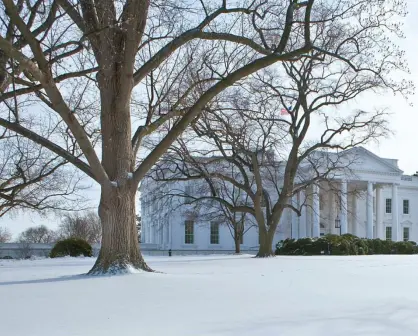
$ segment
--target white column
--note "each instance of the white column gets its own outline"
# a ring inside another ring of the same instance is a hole
[[[165,219],[163,223],[163,228],[162,226],[163,234],[163,248],[165,249],[167,247],[168,243],[168,219]]]
[[[383,224],[382,220],[383,212],[383,204],[382,193],[382,189],[379,185],[376,189],[376,238],[383,239],[384,239],[383,234]]]
[[[298,216],[296,212],[292,210],[291,222],[292,230],[292,238],[295,239],[299,239],[298,224]],[[297,195],[294,195],[292,198],[292,205],[296,208],[298,208],[298,199]]]
[[[305,191],[300,191],[298,194],[298,204],[299,208],[301,211],[301,215],[299,218],[299,238],[305,238],[307,235],[307,225],[306,206],[303,204],[306,202],[305,197]]]
[[[352,205],[351,209],[352,223],[352,230],[353,230],[352,234],[358,236],[359,236],[360,232],[359,231],[359,227],[357,215],[357,195],[355,192],[352,196]]]
[[[332,187],[328,194],[329,196],[329,218],[330,232],[331,234],[335,234],[340,231],[339,230],[335,228],[336,211],[335,202],[335,196],[333,188]]]
[[[150,231],[150,227],[148,223],[146,224],[148,225],[144,226],[145,230],[145,241],[143,242],[148,243],[149,243]]]
[[[393,184],[392,189],[392,240],[394,241],[398,241],[400,240],[399,233],[399,224],[398,203],[398,188],[397,184]]]
[[[172,249],[173,248],[172,235],[172,221],[169,216],[168,221],[169,228],[168,232],[169,230],[168,236],[169,234],[168,238],[169,244],[169,249]]]
[[[320,214],[319,193],[319,189],[317,185],[313,185],[313,191],[312,198],[313,196],[312,207],[313,212],[312,217],[312,234],[313,238],[320,237]]]
[[[366,201],[367,207],[367,214],[366,233],[366,238],[371,239],[373,239],[373,184],[372,182],[368,182],[367,189],[367,197]]]
[[[345,234],[348,233],[348,212],[347,191],[347,183],[346,181],[342,181],[341,186],[341,234]]]

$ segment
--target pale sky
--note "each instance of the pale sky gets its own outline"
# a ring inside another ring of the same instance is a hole
[[[418,97],[411,97],[411,101],[414,105],[413,107],[409,106],[402,98],[388,95],[377,99],[373,96],[367,101],[358,101],[359,108],[367,108],[371,106],[382,107],[387,107],[393,113],[390,118],[390,126],[394,134],[387,138],[383,139],[377,144],[366,146],[369,150],[382,157],[387,158],[399,159],[399,167],[403,170],[405,174],[412,174],[418,171],[418,127],[418,114],[416,113],[418,106]],[[406,52],[406,57],[408,61],[414,83],[418,88],[418,45],[417,41],[418,35],[418,0],[408,0],[409,10],[409,14],[405,21],[404,31],[407,39],[400,41],[400,44]],[[48,226],[53,229],[56,229],[61,219],[53,215],[46,218],[42,218],[38,215],[33,213],[20,213],[12,217],[6,216],[0,219],[0,226],[8,227],[15,237],[22,231],[28,227],[43,224]],[[91,200],[91,207],[98,207],[99,189],[97,185],[91,188],[85,195]]]

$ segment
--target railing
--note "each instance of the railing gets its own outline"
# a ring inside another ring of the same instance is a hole
[[[413,176],[403,175],[401,176],[401,180],[406,181],[412,181],[413,180],[412,177]]]

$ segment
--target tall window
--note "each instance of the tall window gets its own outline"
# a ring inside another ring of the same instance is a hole
[[[386,240],[392,240],[392,227],[386,227]]]
[[[409,200],[403,200],[403,214],[409,214]]]
[[[388,198],[387,200],[386,198],[385,210],[386,214],[391,214],[392,212],[392,199]]]
[[[213,222],[211,222],[210,229],[210,244],[219,244],[219,223]]]
[[[185,192],[184,204],[191,204],[193,200],[191,197],[187,197],[190,196],[192,196],[192,187],[190,185],[186,185],[185,188],[184,194]]]
[[[403,241],[409,241],[410,237],[410,228],[408,227],[404,227],[403,230]]]
[[[186,221],[185,222],[185,244],[193,244],[194,242],[194,223],[192,220],[188,220]]]

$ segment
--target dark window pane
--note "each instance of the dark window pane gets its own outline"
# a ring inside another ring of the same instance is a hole
[[[211,223],[210,232],[210,244],[219,244],[219,223]]]
[[[386,240],[392,240],[392,227],[386,227]]]
[[[385,212],[389,214],[392,213],[392,199],[386,199],[385,210]]]

